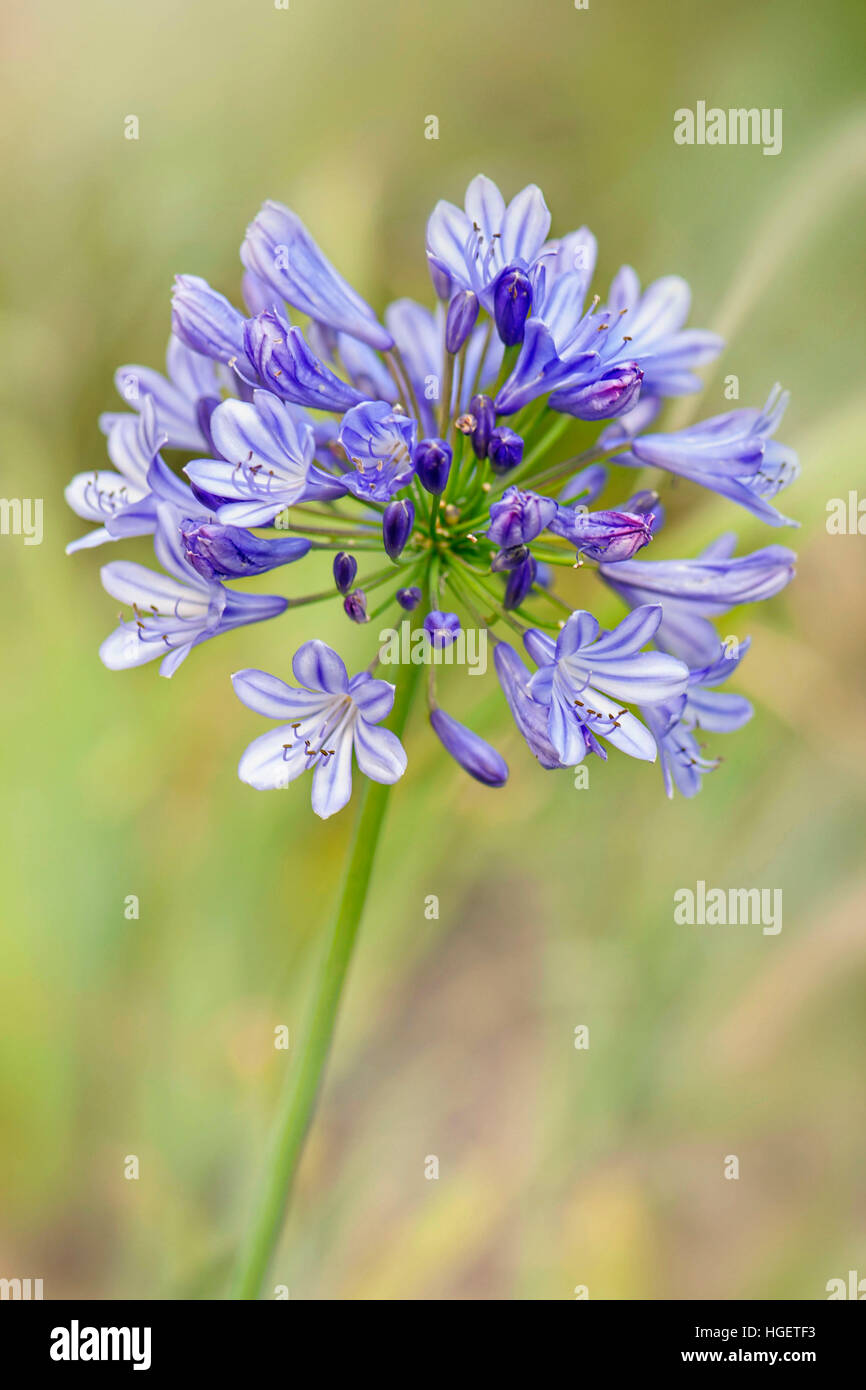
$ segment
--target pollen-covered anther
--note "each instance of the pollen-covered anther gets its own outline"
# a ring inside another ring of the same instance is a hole
[[[466,435],[472,434],[477,427],[478,423],[477,417],[470,413],[463,413],[457,417],[454,423],[457,430]]]

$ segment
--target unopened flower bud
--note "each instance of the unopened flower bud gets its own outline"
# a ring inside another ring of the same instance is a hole
[[[395,499],[384,509],[382,530],[384,547],[389,557],[395,562],[402,552],[410,536],[414,525],[415,509],[411,500]]]
[[[431,711],[430,722],[441,743],[458,764],[475,779],[490,787],[503,786],[508,776],[508,766],[497,751],[483,739],[437,706]]]
[[[499,337],[507,348],[523,341],[525,324],[532,307],[532,287],[528,277],[523,271],[515,267],[508,267],[500,274],[494,289],[494,316]]]
[[[413,611],[419,604],[423,596],[421,588],[417,586],[413,586],[398,590],[396,595],[397,601],[401,608],[408,612]]]
[[[351,588],[357,572],[358,566],[356,558],[344,552],[339,552],[335,557],[333,563],[333,574],[337,590],[343,594],[347,594]]]
[[[425,490],[435,496],[442,495],[447,485],[452,462],[452,450],[444,440],[434,438],[420,440],[414,451],[413,460],[417,476]]]
[[[506,426],[501,426],[494,429],[491,433],[488,448],[488,454],[493,470],[500,474],[506,473],[520,464],[523,456],[524,444],[523,439],[514,431]]]
[[[445,332],[445,344],[447,353],[456,354],[462,347],[477,321],[479,310],[479,302],[472,290],[460,290],[451,299],[447,312]]]
[[[353,591],[344,598],[343,607],[348,617],[353,621],[360,624],[369,621],[366,608],[366,597],[364,591],[359,589]]]
[[[496,412],[491,398],[481,394],[476,394],[469,402],[469,414],[474,417],[475,423],[472,432],[472,443],[474,452],[479,459],[483,459],[487,457],[489,443],[496,420]]]

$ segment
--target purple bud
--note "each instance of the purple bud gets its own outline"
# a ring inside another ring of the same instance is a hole
[[[407,612],[413,611],[418,605],[422,598],[422,590],[416,586],[412,586],[398,590],[396,596],[398,604]]]
[[[441,495],[447,486],[452,462],[452,450],[446,442],[437,438],[420,440],[414,451],[413,462],[418,477],[422,485],[427,491],[436,496]]]
[[[358,566],[356,558],[344,552],[339,552],[335,557],[333,563],[333,574],[337,590],[343,594],[347,594],[351,588],[357,572]]]
[[[624,367],[611,369],[590,384],[555,392],[550,397],[550,406],[554,409],[588,421],[611,419],[625,413],[637,403],[643,378],[643,371],[633,362]]]
[[[244,346],[244,318],[224,296],[215,291],[200,276],[180,275],[176,277],[172,300],[172,327],[176,335],[192,350],[210,358],[226,362],[236,356],[246,361]]]
[[[369,621],[366,609],[366,597],[363,590],[357,589],[345,597],[343,603],[344,611],[351,620],[360,624]]]
[[[496,414],[492,398],[482,394],[477,394],[471,398],[469,405],[469,414],[474,417],[476,424],[471,436],[473,449],[479,460],[487,457],[491,434],[495,426]]]
[[[653,513],[635,514],[622,511],[604,511],[588,512],[577,509],[559,507],[548,529],[573,543],[578,551],[591,559],[611,563],[630,559],[651,540],[654,521]]]
[[[456,354],[462,347],[477,321],[479,310],[479,301],[473,292],[467,289],[458,291],[450,301],[447,313],[445,332],[445,344],[447,353]]]
[[[508,766],[497,751],[483,739],[436,706],[430,713],[430,721],[435,733],[445,748],[458,764],[474,778],[487,786],[500,787],[506,782],[508,775]]]
[[[308,553],[312,543],[301,537],[262,539],[241,527],[229,526],[187,518],[180,523],[181,542],[187,559],[195,571],[207,581],[213,581],[248,577],[264,573],[283,564],[296,560]]]
[[[521,270],[515,267],[508,267],[499,276],[494,289],[494,316],[499,337],[507,348],[523,341],[525,323],[532,307],[532,287],[528,276]]]
[[[528,595],[535,580],[536,568],[536,563],[532,556],[528,554],[519,566],[511,570],[508,576],[504,605],[506,610],[518,608]]]
[[[549,525],[561,510],[553,500],[513,485],[506,489],[502,497],[490,507],[491,523],[486,533],[488,539],[505,550],[531,542]]]
[[[500,474],[506,473],[515,467],[521,462],[523,455],[524,443],[522,438],[507,426],[501,426],[492,430],[489,441],[488,450],[488,456],[494,471]]]
[[[384,547],[390,559],[396,562],[405,547],[413,528],[415,516],[414,504],[410,500],[398,499],[388,504],[383,514],[382,530]]]
[[[461,625],[458,615],[452,612],[444,612],[440,610],[431,610],[425,618],[423,625],[432,646],[440,649],[451,645],[460,630]]]

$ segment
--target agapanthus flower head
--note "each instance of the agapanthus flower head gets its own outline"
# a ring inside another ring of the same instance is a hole
[[[426,253],[439,303],[397,298],[379,313],[339,274],[293,210],[269,201],[246,230],[239,304],[192,274],[176,277],[165,374],[142,366],[121,366],[114,381],[125,408],[101,416],[110,468],[98,461],[71,480],[66,499],[95,528],[69,546],[74,551],[134,537],[151,537],[159,571],[121,559],[103,567],[103,585],[129,610],[99,650],[112,670],[157,660],[170,676],[195,647],[238,626],[336,602],[348,641],[365,645],[367,669],[350,680],[341,657],[313,637],[294,656],[295,687],[252,669],[234,677],[240,698],[281,725],[255,741],[241,760],[240,775],[255,787],[279,787],[312,770],[314,810],[328,817],[350,799],[352,757],[365,775],[388,784],[402,775],[407,758],[394,732],[379,725],[390,716],[395,686],[375,676],[382,662],[396,660],[395,685],[410,681],[423,661],[432,730],[459,767],[486,786],[503,786],[508,768],[491,742],[441,708],[438,684],[485,672],[471,654],[492,638],[496,674],[521,738],[544,770],[560,770],[613,747],[640,760],[659,760],[667,787],[692,795],[716,760],[700,738],[738,728],[753,712],[745,697],[720,688],[738,665],[713,623],[733,607],[774,597],[791,580],[795,556],[783,546],[763,546],[737,558],[729,534],[695,557],[655,559],[667,474],[684,476],[775,526],[784,521],[771,501],[797,475],[796,457],[772,438],[788,398],[775,391],[763,410],[735,410],[676,432],[652,432],[668,398],[698,389],[697,369],[723,346],[716,335],[687,327],[691,291],[678,275],[665,276],[642,289],[634,269],[622,267],[604,297],[591,291],[598,248],[586,226],[548,240],[551,218],[541,191],[531,184],[507,203],[492,181],[480,175],[469,184],[464,207],[440,201],[428,222]],[[592,570],[624,604],[626,615],[607,632],[558,582],[576,568]],[[604,501],[618,467],[660,469],[656,487],[618,488]],[[283,592],[266,596],[242,585],[266,573]],[[569,433],[585,441],[590,423],[599,426],[596,443],[575,456]],[[334,578],[305,579],[318,551]]]

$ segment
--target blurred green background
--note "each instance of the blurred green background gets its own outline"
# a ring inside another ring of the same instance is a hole
[[[368,662],[368,636],[327,605],[204,645],[170,682],[150,668],[109,674],[96,657],[117,610],[98,583],[104,551],[65,558],[63,546],[84,528],[63,505],[63,483],[105,458],[97,414],[116,407],[111,374],[120,362],[162,363],[173,273],[199,273],[236,298],[243,229],[266,196],[289,201],[368,300],[430,295],[422,244],[428,210],[484,170],[511,194],[531,180],[543,186],[559,234],[586,221],[600,238],[600,283],[628,260],[645,280],[677,270],[694,285],[693,324],[724,330],[730,345],[700,400],[674,406],[667,420],[724,411],[723,376],[738,374],[741,404],[760,404],[777,378],[794,392],[781,437],[801,451],[804,478],[783,500],[803,531],[772,534],[735,507],[681,484],[654,557],[690,554],[733,525],[747,548],[781,539],[801,552],[798,581],[769,606],[722,620],[721,631],[755,639],[736,686],[758,705],[752,725],[712,746],[727,758],[696,801],[665,802],[658,769],[614,755],[583,790],[539,770],[510,725],[495,684],[446,675],[442,697],[496,740],[513,767],[507,789],[490,793],[451,765],[416,712],[328,1080],[273,1276],[294,1298],[567,1299],[583,1284],[592,1298],[823,1297],[826,1280],[866,1266],[862,1097],[864,934],[864,538],[826,534],[826,501],[862,486],[864,108],[857,96],[864,37],[862,4],[626,2],[389,2],[225,0],[5,4],[0,134],[7,189],[0,232],[3,495],[46,499],[43,545],[3,536],[3,927],[0,966],[0,1276],[43,1277],[46,1298],[218,1296],[260,1167],[281,1075],[292,1058],[272,1045],[278,1024],[297,1035],[316,951],[337,884],[352,813],[319,824],[302,783],[280,798],[238,784],[235,760],[261,724],[232,697],[227,673],[249,663],[285,674],[295,645],[314,634],[338,643],[351,666]],[[674,926],[672,893],[702,877],[710,884],[783,887],[784,930]],[[674,145],[673,111],[697,103],[784,108],[784,152]],[[570,577],[570,596],[610,621],[618,610],[587,571]],[[740,1157],[740,1181],[722,1177],[727,1154]],[[424,897],[440,896],[440,919],[425,920]],[[590,1050],[574,1050],[577,1025],[590,1026]],[[124,919],[126,895],[140,896],[140,919]],[[123,139],[127,115],[139,117],[140,140]],[[439,116],[439,141],[423,138],[427,115]],[[139,1181],[123,1177],[129,1154],[140,1159]],[[423,1176],[429,1154],[439,1156],[439,1181]]]

